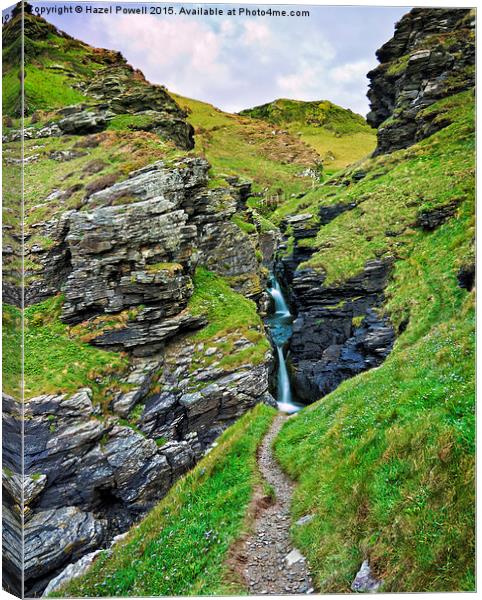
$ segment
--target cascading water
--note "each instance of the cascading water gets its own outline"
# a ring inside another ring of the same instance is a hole
[[[277,401],[278,407],[282,412],[291,413],[298,411],[302,406],[294,402],[283,347],[291,336],[292,332],[292,322],[293,318],[284,297],[279,283],[273,274],[270,282],[270,286],[267,291],[273,299],[275,312],[268,317],[267,322],[271,335],[271,337],[276,347],[278,360],[277,389]]]

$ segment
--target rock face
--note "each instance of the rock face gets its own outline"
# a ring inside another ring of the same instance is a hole
[[[368,263],[362,273],[338,285],[324,286],[324,274],[308,269],[296,270],[292,282],[292,300],[297,314],[289,347],[292,372],[292,381],[298,397],[305,402],[309,403],[331,392],[343,381],[365,370],[381,364],[391,350],[395,336],[388,318],[379,315],[378,311],[383,301],[383,290],[386,284],[390,265],[377,260]]]
[[[356,203],[321,206],[317,215],[306,213],[287,218],[283,224],[284,229],[289,227],[293,238],[293,249],[276,263],[277,276],[289,294],[292,311],[296,315],[288,348],[288,362],[290,366],[292,386],[299,400],[305,403],[310,403],[331,392],[343,381],[363,371],[379,365],[390,352],[394,342],[395,334],[388,317],[380,313],[384,298],[383,292],[388,280],[390,269],[390,261],[374,260],[366,264],[364,270],[356,276],[337,284],[325,286],[325,272],[300,267],[301,263],[308,260],[312,254],[312,249],[303,242],[315,237],[324,226],[344,212],[355,207]]]
[[[223,276],[245,295],[257,297],[261,291],[256,236],[247,235],[231,219],[237,210],[243,210],[251,188],[233,178],[227,188],[208,188],[208,164],[204,159],[187,157],[170,163],[159,161],[129,174],[128,178],[89,195],[82,209],[67,211],[42,226],[54,243],[47,251],[38,250],[44,268],[27,292],[28,301],[38,301],[62,290],[65,299],[61,318],[67,323],[81,327],[91,345],[127,352],[130,366],[119,382],[122,389],[103,407],[94,402],[90,387],[71,394],[42,395],[29,399],[24,405],[25,475],[22,481],[14,458],[18,453],[19,405],[13,398],[4,398],[5,459],[10,468],[4,475],[6,505],[5,540],[12,549],[6,553],[5,572],[12,581],[19,577],[21,560],[13,549],[19,541],[21,507],[19,503],[23,487],[26,543],[25,570],[27,594],[40,594],[50,580],[72,562],[109,544],[113,537],[126,530],[159,500],[179,477],[196,463],[216,437],[228,426],[258,402],[274,402],[268,391],[268,374],[272,358],[270,351],[257,364],[249,364],[249,351],[255,344],[234,331],[208,345],[192,342],[189,333],[207,324],[206,316],[190,314],[188,302],[192,294],[195,267],[202,265]],[[232,343],[232,354],[245,351],[246,360],[226,368],[219,346]]]
[[[20,509],[18,503],[23,485],[26,546],[25,566],[26,588],[31,595],[41,592],[50,579],[67,565],[88,553],[108,544],[113,537],[124,531],[166,494],[173,482],[194,465],[214,439],[230,424],[260,401],[273,403],[268,391],[268,366],[272,359],[269,351],[263,363],[257,366],[247,365],[229,370],[219,367],[219,357],[207,368],[194,368],[194,356],[200,349],[177,337],[175,342],[161,354],[145,359],[135,359],[129,381],[137,387],[112,402],[113,417],[105,417],[93,403],[91,389],[85,388],[72,395],[45,395],[30,399],[25,406],[25,477],[4,474],[4,489],[7,495],[6,541],[14,541],[19,530],[16,519]],[[4,427],[6,438],[10,438],[9,422],[15,427],[17,404],[13,399],[4,398]],[[7,573],[19,573],[20,557],[12,554],[14,543],[6,554]],[[128,417],[137,404],[141,409],[136,427],[127,420],[123,426],[115,415]],[[239,350],[250,348],[251,341],[238,339]],[[156,373],[156,387],[148,388]]]
[[[447,125],[442,119],[435,120],[425,109],[440,99],[472,87],[475,82],[475,12],[469,9],[415,8],[402,18],[396,26],[394,36],[376,52],[381,64],[369,73],[370,87],[368,94],[371,110],[366,119],[374,127],[378,127],[378,145],[375,153],[380,154],[407,147]]]

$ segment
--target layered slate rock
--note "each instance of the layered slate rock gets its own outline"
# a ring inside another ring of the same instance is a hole
[[[183,208],[193,190],[206,184],[206,165],[203,160],[187,159],[183,166],[188,168],[169,169],[162,163],[157,163],[131,175],[127,180],[90,196],[90,203],[102,206],[91,211],[77,211],[71,215],[67,240],[71,256],[72,271],[66,282],[64,316],[65,321],[82,320],[85,315],[107,312],[117,312],[136,305],[162,302],[164,316],[173,316],[185,308],[192,291],[192,284],[181,263],[188,264],[197,234],[196,226],[188,224],[188,215]],[[130,204],[110,205],[118,199],[131,200]]]
[[[377,57],[381,64],[369,73],[370,87],[368,94],[370,102],[370,112],[366,118],[373,127],[378,127],[376,155],[407,147],[448,125],[443,119],[433,119],[433,115],[424,110],[438,100],[475,86],[475,12],[469,9],[415,8],[402,18],[396,25],[394,36],[377,51]]]
[[[129,371],[120,375],[119,389],[101,406],[88,387],[71,394],[42,394],[25,403],[25,478],[7,477],[3,485],[11,501],[8,505],[11,524],[20,510],[16,500],[23,485],[29,523],[29,569],[25,587],[31,595],[42,591],[50,579],[72,562],[109,544],[116,535],[125,531],[166,494],[172,484],[193,465],[227,426],[260,401],[274,403],[268,391],[268,372],[272,357],[268,351],[260,363],[249,364],[249,358],[227,369],[213,348],[191,343],[189,334],[207,323],[206,315],[191,315],[188,302],[194,290],[192,279],[196,267],[203,265],[223,276],[246,295],[257,296],[261,288],[255,240],[231,221],[237,210],[244,210],[250,186],[233,178],[225,188],[208,187],[209,164],[203,159],[188,157],[169,162],[159,161],[129,174],[128,178],[87,196],[83,208],[66,212],[41,225],[53,243],[47,250],[39,251],[43,267],[28,290],[28,299],[37,301],[62,290],[64,297],[62,319],[93,345],[128,353]],[[44,549],[37,542],[50,534],[50,521],[64,533],[54,539],[56,550],[41,569]],[[255,344],[234,331],[215,342],[233,344],[233,354],[254,348]],[[17,402],[5,403],[4,424],[13,431],[18,425]],[[14,574],[19,568],[21,556],[9,556],[7,571]],[[15,539],[16,528],[8,528],[7,539]],[[202,357],[209,359],[204,366],[195,361]],[[6,456],[10,452],[7,435]]]
[[[132,525],[164,495],[178,478],[193,466],[222,431],[258,402],[275,403],[268,391],[268,370],[272,358],[269,351],[260,365],[247,364],[227,370],[220,366],[221,357],[216,357],[209,367],[195,367],[195,353],[203,351],[202,344],[193,345],[179,337],[159,355],[134,360],[133,368],[126,380],[132,389],[111,401],[112,416],[104,416],[99,405],[93,404],[91,390],[85,387],[74,394],[43,395],[30,399],[25,406],[25,479],[13,474],[4,475],[4,489],[10,498],[7,525],[19,510],[18,499],[23,485],[25,506],[27,553],[26,588],[32,595],[42,590],[51,578],[68,564],[87,553],[108,545],[114,537]],[[19,569],[21,556],[14,556],[11,550],[6,556],[9,573]],[[5,419],[13,419],[16,403],[6,404]],[[237,350],[248,349],[252,344],[248,339],[238,339]],[[16,528],[12,526],[8,530],[6,539],[14,539]],[[213,355],[207,347],[204,352]]]
[[[337,285],[325,286],[325,274],[309,269],[296,270],[292,283],[292,299],[297,315],[293,325],[293,331],[289,346],[289,354],[293,381],[298,397],[305,402],[311,402],[331,392],[343,381],[363,371],[381,364],[391,350],[396,336],[388,318],[379,312],[383,302],[383,291],[387,283],[390,263],[377,260],[368,262],[362,273]]]
[[[65,213],[55,229],[63,232],[64,240],[57,234],[59,242],[57,253],[50,252],[44,274],[49,275],[64,249],[63,261],[68,256],[67,276],[62,288],[65,294],[63,321],[76,323],[110,314],[119,317],[119,325],[111,329],[102,329],[90,340],[93,344],[115,350],[127,350],[138,356],[148,355],[161,350],[165,341],[181,331],[196,329],[206,323],[203,317],[193,317],[187,310],[188,301],[193,292],[192,275],[196,266],[201,265],[227,278],[235,289],[248,296],[256,296],[262,292],[255,243],[231,220],[248,192],[236,180],[230,188],[207,189],[209,163],[199,158],[186,158],[170,165],[160,161],[131,173],[128,179],[91,195],[85,210]],[[44,285],[50,290],[57,284],[57,280],[46,277]],[[127,319],[121,317],[123,311],[130,311]]]

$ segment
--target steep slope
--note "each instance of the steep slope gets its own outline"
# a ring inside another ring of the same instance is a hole
[[[348,109],[342,108],[326,100],[311,102],[283,99],[279,99],[269,103],[241,111],[240,114],[264,121],[287,130],[311,147],[322,157],[325,174],[330,174],[366,156],[372,152],[375,146],[375,133],[366,122],[364,118]]]
[[[267,386],[272,355],[256,303],[262,292],[272,249],[261,247],[263,235],[245,212],[251,185],[234,177],[212,179],[209,163],[193,151],[192,127],[185,121],[185,113],[162,87],[151,85],[118,54],[93,48],[67,36],[30,12],[26,4],[25,22],[27,51],[26,79],[47,81],[47,85],[27,87],[24,184],[25,196],[25,408],[19,408],[19,352],[4,364],[4,420],[5,578],[8,589],[20,594],[19,514],[25,514],[25,590],[37,596],[56,573],[83,555],[104,546],[144,515],[201,456],[218,435],[258,402],[274,403]],[[5,341],[18,342],[21,318],[19,277],[11,277],[5,290]],[[8,100],[3,157],[6,167],[17,165],[21,150],[19,107]],[[3,27],[7,84],[19,76],[12,56],[17,50],[14,39],[20,27],[21,10]],[[21,265],[20,232],[12,229],[19,222],[12,213],[8,222],[13,270]],[[25,480],[21,480],[21,410],[25,411]]]
[[[150,84],[139,70],[134,70],[120,53],[91,47],[60,31],[43,19],[33,16],[29,3],[23,3],[25,8],[24,29],[24,65],[21,73],[19,62],[21,47],[20,25],[22,17],[21,11],[14,12],[14,17],[3,27],[3,76],[2,83],[6,92],[3,96],[3,114],[12,117],[20,117],[20,89],[22,73],[24,82],[24,106],[27,125],[33,121],[38,129],[46,121],[68,134],[99,132],[108,127],[154,131],[164,137],[175,141],[180,148],[189,149],[193,147],[192,129],[184,122],[185,115],[163,87]]]
[[[188,119],[195,129],[196,150],[202,153],[208,159],[214,170],[214,175],[240,175],[254,182],[253,191],[264,192],[264,196],[280,196],[284,197],[308,191],[322,176],[319,154],[297,137],[261,121],[238,115],[226,113],[209,104],[172,94],[177,102],[188,114]]]
[[[396,150],[397,141],[379,130],[378,156],[363,161],[312,192],[279,208],[274,215],[290,238],[280,266],[297,312],[290,347],[293,381],[313,399],[326,396],[286,423],[276,443],[276,453],[283,466],[299,483],[292,508],[294,517],[313,515],[310,521],[292,531],[296,542],[309,560],[321,592],[347,592],[362,562],[368,560],[372,575],[382,582],[384,591],[457,591],[474,589],[474,125],[474,95],[470,77],[458,87],[470,89],[454,94],[449,84],[436,102],[421,102],[411,123],[434,123],[403,142],[407,149]],[[473,49],[466,31],[468,11],[417,8],[402,20],[411,23],[405,54],[417,53],[428,22],[444,31],[452,26],[454,38],[466,40],[457,60],[450,63],[456,74],[460,64],[470,64]],[[426,90],[426,78],[411,71],[414,93]],[[400,47],[407,29],[399,25],[389,46]],[[439,53],[437,35],[425,49],[429,61]],[[372,365],[377,355],[380,367],[341,383]],[[375,109],[381,100],[372,87],[371,104]],[[396,62],[383,65],[385,73],[395,68]],[[450,81],[451,69],[441,81]]]
[[[92,568],[85,574],[62,586],[62,581],[52,582],[53,596],[66,597],[196,595],[235,594],[243,591],[239,576],[226,565],[231,544],[250,526],[245,516],[252,496],[256,489],[261,503],[270,501],[260,488],[260,479],[256,463],[256,452],[276,411],[260,404],[230,428],[219,438],[217,446],[187,475],[180,480],[148,516],[129,532],[126,538],[114,545],[112,551],[98,554]],[[82,568],[78,565],[76,569],[80,573]]]
[[[475,83],[475,10],[462,9],[458,10],[449,9],[432,12],[424,9],[417,9],[404,16],[397,25],[394,37],[377,51],[377,57],[381,64],[367,75],[371,83],[368,95],[371,102],[371,110],[367,118],[371,125],[378,128],[377,152],[382,153],[406,147],[445,126],[443,119],[434,119],[435,114],[422,111],[438,100],[473,87]]]

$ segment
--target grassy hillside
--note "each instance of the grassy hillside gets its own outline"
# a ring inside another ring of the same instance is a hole
[[[391,356],[379,367],[342,384],[336,391],[300,413],[285,425],[276,443],[276,453],[284,468],[299,482],[292,510],[295,517],[314,513],[315,519],[294,531],[295,541],[308,558],[321,592],[346,592],[363,559],[368,558],[377,575],[383,579],[385,591],[474,590],[474,292],[459,287],[457,278],[460,268],[474,263],[474,100],[472,92],[465,92],[432,106],[429,110],[449,125],[433,136],[408,149],[369,160],[356,167],[367,175],[355,184],[350,170],[334,182],[283,208],[284,212],[315,211],[319,205],[355,201],[357,206],[320,229],[317,239],[309,242],[316,250],[308,265],[326,271],[329,282],[340,281],[357,272],[370,257],[391,257],[395,260],[385,308],[400,333]],[[432,231],[423,230],[420,219],[442,208],[448,216]]]
[[[279,189],[286,196],[307,191],[311,188],[313,182],[310,177],[301,177],[302,172],[314,167],[319,160],[318,154],[311,148],[297,138],[286,133],[275,132],[272,126],[261,121],[224,112],[207,103],[170,93],[182,108],[188,111],[188,121],[195,127],[195,136],[196,150],[201,153],[210,161],[216,175],[235,175],[242,176],[253,181],[255,191],[267,190],[274,195]]]
[[[322,158],[326,174],[330,174],[368,155],[374,150],[376,143],[375,131],[368,125],[363,117],[349,110],[338,106],[326,100],[313,102],[306,102],[295,100],[279,99],[270,103],[242,111],[240,114],[264,121],[285,129],[314,149]]]
[[[100,555],[86,575],[76,579],[54,595],[60,597],[139,596],[236,594],[243,591],[235,575],[231,573],[226,563],[231,545],[249,525],[247,518],[247,510],[255,488],[260,481],[256,463],[256,451],[276,411],[264,405],[257,405],[219,438],[217,447],[189,473],[178,481],[166,496],[137,527],[132,528],[126,539],[116,545],[110,557],[106,551]]]

